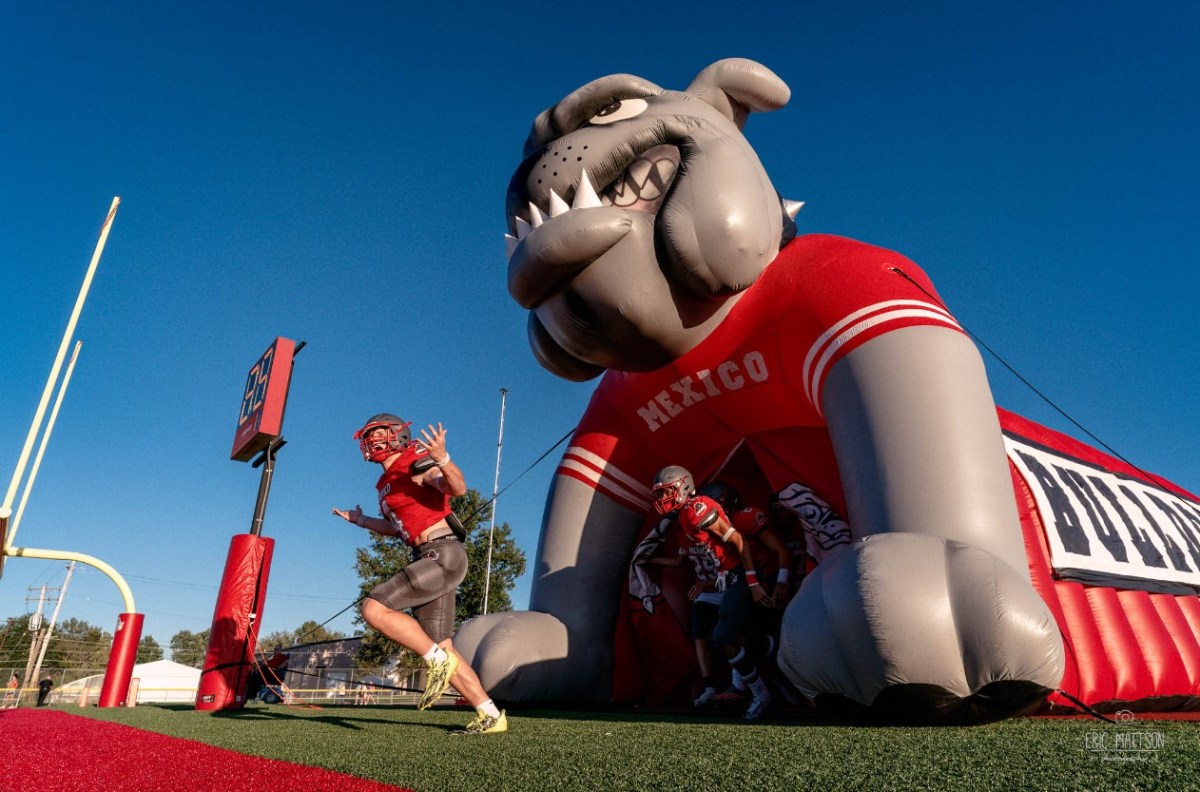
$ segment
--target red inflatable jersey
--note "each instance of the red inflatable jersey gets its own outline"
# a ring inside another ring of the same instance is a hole
[[[721,326],[694,349],[656,372],[606,372],[556,473],[584,482],[632,511],[650,513],[652,476],[666,464],[684,465],[700,484],[718,476],[752,500],[801,481],[843,515],[846,509],[836,463],[820,410],[822,384],[832,365],[864,342],[901,328],[927,324],[962,332],[919,267],[896,253],[838,237],[808,236],[792,241],[741,297]],[[1067,666],[1061,689],[1099,708],[1200,708],[1200,501],[1193,495],[1059,434],[1000,410],[1034,586],[1056,616],[1067,646]],[[614,699],[662,698],[662,690],[684,690],[691,669],[677,662],[678,673],[649,672],[634,657],[687,651],[685,601],[664,579],[663,598],[671,605],[646,613],[636,601],[626,601],[616,636]]]
[[[659,370],[643,373],[608,371],[602,379],[557,472],[584,481],[630,509],[647,512],[650,506],[649,481],[666,464],[685,464],[699,483],[720,467],[744,440],[752,447],[775,491],[804,472],[802,478],[819,491],[840,491],[819,407],[820,392],[831,365],[865,342],[900,328],[930,324],[962,332],[956,321],[937,301],[933,285],[916,265],[896,253],[838,237],[806,236],[791,242],[738,301],[722,325],[693,350]],[[825,442],[821,460],[813,460],[796,437],[809,434]]]

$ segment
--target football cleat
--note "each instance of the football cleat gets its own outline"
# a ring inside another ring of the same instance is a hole
[[[693,701],[694,706],[698,708],[706,705],[713,701],[717,694],[717,691],[712,686],[704,688],[703,692]]]
[[[762,719],[772,704],[772,697],[768,694],[761,696],[756,696],[751,702],[744,716],[744,720],[751,722],[755,722]]]
[[[498,717],[479,715],[463,729],[453,731],[452,734],[459,735],[485,734],[506,732],[508,727],[505,710],[501,710]]]
[[[448,652],[445,660],[439,663],[432,664],[428,667],[426,688],[418,704],[418,710],[425,710],[438,700],[445,692],[450,684],[450,679],[456,674],[459,664],[458,656],[452,652]]]

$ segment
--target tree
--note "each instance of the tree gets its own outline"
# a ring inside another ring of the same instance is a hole
[[[469,489],[465,494],[451,498],[451,506],[462,521],[467,532],[466,546],[469,562],[468,575],[460,587],[456,619],[458,624],[482,612],[483,590],[491,504],[477,490]],[[410,551],[400,540],[371,533],[368,546],[356,550],[356,570],[360,578],[360,595],[364,596],[377,585],[399,573],[411,560]],[[505,523],[495,528],[492,572],[489,593],[489,612],[511,609],[510,591],[525,568],[525,556],[512,539],[510,527]],[[357,660],[364,665],[383,665],[402,648],[367,626]],[[355,623],[364,624],[360,615]]]
[[[182,630],[173,635],[170,641],[173,662],[196,667],[202,666],[206,654],[210,631],[206,629],[198,633]]]
[[[5,620],[5,624],[0,633],[0,666],[5,667],[23,668],[27,660],[32,642],[32,634],[29,630],[30,615],[24,614],[17,617],[10,617]]]
[[[111,651],[113,635],[85,621],[73,618],[58,622],[47,648],[43,668],[71,668],[80,669],[101,668],[106,666]]]
[[[302,623],[295,631],[295,643],[313,643],[318,642],[340,640],[347,636],[339,631],[330,631],[317,622],[310,620]]]
[[[258,653],[263,654],[264,653],[269,655],[275,647],[286,648],[295,644],[295,632],[291,631],[277,631],[264,635],[258,636],[256,649]]]
[[[136,663],[142,663],[158,661],[163,659],[164,655],[162,648],[152,636],[147,635],[142,637],[139,643],[136,659]]]
[[[107,664],[112,642],[112,635],[85,621],[73,618],[58,622],[47,645],[42,664],[42,669],[87,669],[102,668]],[[24,615],[6,620],[6,624],[0,634],[0,665],[23,668],[29,656],[34,635],[28,630],[30,615]],[[46,631],[48,624],[43,624],[42,631]]]
[[[276,631],[258,638],[258,651],[268,653],[277,646],[285,648],[301,644],[340,640],[347,637],[344,633],[337,631],[330,631],[317,622],[312,620],[304,621],[295,631]]]

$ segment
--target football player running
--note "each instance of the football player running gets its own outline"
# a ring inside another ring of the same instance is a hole
[[[380,464],[383,471],[376,485],[382,517],[368,517],[359,505],[347,510],[333,508],[333,514],[380,535],[398,537],[412,548],[412,561],[396,575],[372,589],[360,610],[365,621],[380,633],[424,658],[427,665],[427,686],[417,706],[423,711],[439,699],[451,684],[476,709],[477,717],[457,734],[487,734],[507,731],[506,713],[498,709],[473,670],[452,645],[457,588],[467,574],[467,555],[460,536],[461,526],[450,507],[450,497],[466,494],[465,478],[446,450],[446,430],[440,422],[421,431],[421,441],[412,440],[408,423],[393,414],[383,413],[372,416],[354,436],[366,461]]]
[[[746,650],[743,639],[755,603],[770,606],[774,600],[759,582],[751,553],[749,540],[736,530],[720,505],[709,497],[697,494],[691,474],[683,467],[672,465],[660,470],[653,483],[654,507],[661,515],[677,512],[687,554],[694,563],[699,580],[715,577],[717,589],[724,592],[718,610],[717,623],[712,635],[712,647],[724,652],[729,663],[744,679],[754,697],[744,716],[747,721],[756,721],[762,718],[772,703],[771,693],[754,660]]]

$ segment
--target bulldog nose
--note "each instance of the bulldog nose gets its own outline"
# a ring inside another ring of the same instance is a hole
[[[565,143],[561,141],[556,145],[548,148],[530,174],[531,186],[535,184],[543,191],[548,188],[553,189],[562,194],[568,191],[564,188],[576,184],[581,171],[586,167],[585,162],[588,155],[588,143]]]

